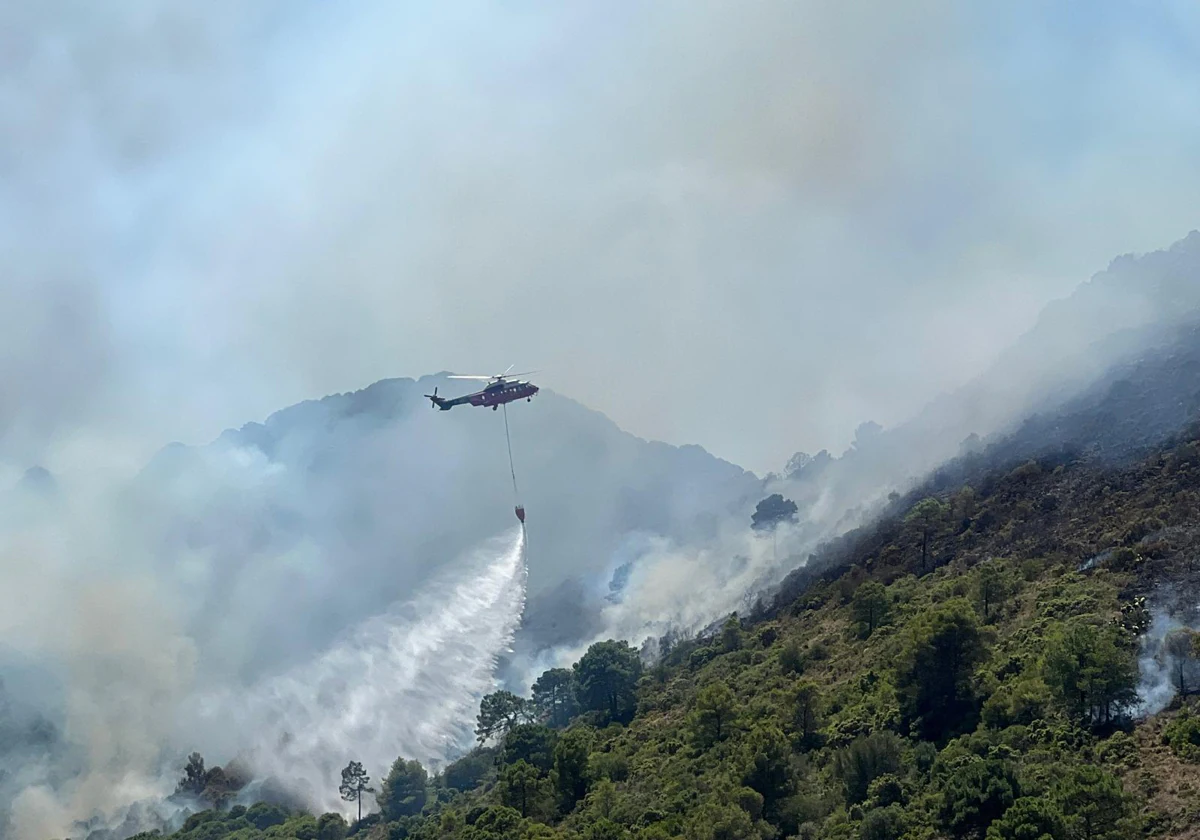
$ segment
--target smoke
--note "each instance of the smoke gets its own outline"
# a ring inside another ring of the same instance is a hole
[[[1166,709],[1180,692],[1181,686],[1189,695],[1200,690],[1200,662],[1191,643],[1190,634],[1175,635],[1183,631],[1195,632],[1200,626],[1200,602],[1190,601],[1194,588],[1194,581],[1178,581],[1178,590],[1159,592],[1158,602],[1151,612],[1151,624],[1143,636],[1138,661],[1140,679],[1137,691],[1139,700],[1138,713],[1146,715],[1153,715]]]
[[[1137,690],[1139,702],[1138,713],[1148,715],[1154,715],[1166,709],[1177,694],[1177,689],[1171,677],[1173,660],[1163,649],[1163,643],[1168,634],[1186,626],[1163,611],[1153,613],[1151,625],[1143,637],[1138,662],[1140,680]]]
[[[398,755],[436,769],[470,747],[479,699],[497,685],[494,674],[498,658],[509,651],[523,608],[525,588],[524,531],[517,532],[491,540],[461,560],[448,564],[409,599],[366,621],[315,660],[260,684],[195,699],[194,720],[184,727],[183,733],[225,731],[229,746],[260,776],[274,777],[313,806],[332,812],[348,807],[337,795],[341,769],[351,760],[360,761],[376,780],[381,780]]]
[[[868,520],[878,499],[860,498],[851,509],[833,504],[825,487],[801,487],[795,482],[778,482],[773,489],[783,489],[805,504],[795,522],[782,521],[773,529],[751,530],[749,519],[723,518],[720,533],[712,540],[687,544],[663,536],[636,535],[614,559],[610,578],[592,577],[592,597],[583,601],[596,614],[588,635],[517,658],[514,666],[523,679],[512,688],[524,691],[547,668],[570,666],[584,653],[590,643],[604,639],[622,639],[653,652],[659,639],[668,634],[694,635],[730,613],[752,611],[761,596],[769,595],[788,573],[807,564],[810,553],[826,540]]]
[[[120,555],[94,541],[88,556],[115,567],[100,576],[77,568],[75,578],[63,564],[83,549],[77,532],[62,547],[33,533],[18,543],[22,563],[32,564],[30,581],[23,581],[24,609],[7,611],[14,624],[8,628],[7,639],[22,641],[21,649],[38,667],[11,686],[23,702],[37,704],[47,714],[40,743],[5,751],[6,761],[20,762],[13,777],[0,780],[0,795],[11,800],[11,831],[18,840],[68,835],[71,827],[113,807],[162,794],[163,751],[175,726],[174,713],[193,688],[196,651],[159,590],[139,575],[117,569]],[[0,829],[6,816],[0,811]]]
[[[970,7],[934,0],[898,7],[867,2],[659,3],[619,10],[595,2],[520,12],[471,2],[466,12],[438,4],[219,2],[182,6],[134,0],[103,16],[84,3],[13,5],[0,13],[8,60],[0,65],[3,285],[3,450],[12,460],[80,462],[79,439],[104,442],[85,450],[149,454],[164,440],[209,440],[222,429],[300,399],[418,370],[548,367],[543,383],[604,408],[626,428],[661,439],[696,441],[760,471],[800,448],[841,447],[864,416],[891,426],[981,369],[1032,322],[1039,308],[1117,252],[1155,247],[1192,227],[1195,65],[1158,56],[1160,32],[1196,32],[1197,16],[1177,4],[1132,21],[1099,13],[1084,34],[1041,9]],[[758,434],[744,435],[746,398],[753,399]],[[1081,153],[1064,166],[1063,136]]]

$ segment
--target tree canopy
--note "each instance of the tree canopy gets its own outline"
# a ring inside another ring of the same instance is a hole
[[[383,783],[377,798],[384,815],[389,819],[418,815],[424,807],[428,796],[428,776],[426,770],[418,761],[401,758],[396,759]]]
[[[483,697],[477,719],[476,734],[479,743],[483,744],[495,736],[503,736],[511,727],[528,718],[527,701],[508,691],[498,691]]]
[[[1136,688],[1138,680],[1136,659],[1132,651],[1123,645],[1117,628],[1111,625],[1097,627],[1086,618],[1073,618],[1053,630],[1046,641],[1043,665],[1046,683],[1056,692],[1059,703],[1078,722],[1085,725],[1104,726],[1125,715],[1137,702]]]
[[[974,613],[964,599],[956,599],[916,616],[905,633],[896,659],[896,684],[904,717],[925,737],[934,740],[971,724],[971,715],[976,700],[973,690],[974,669],[983,659],[985,651]]]
[[[578,710],[575,675],[570,669],[556,668],[544,672],[532,686],[532,701],[539,720],[552,727],[559,728],[565,727]]]
[[[339,792],[343,800],[358,803],[358,817],[361,822],[361,813],[362,797],[364,793],[374,793],[374,789],[369,786],[370,779],[360,762],[350,761],[346,768],[342,770]]]
[[[796,520],[798,509],[797,505],[792,501],[784,498],[781,494],[772,494],[758,503],[751,519],[753,529],[758,530],[772,529],[784,522],[792,522]]]
[[[642,671],[642,665],[637,651],[624,641],[609,640],[592,644],[574,668],[579,698],[583,709],[606,714],[609,720],[623,722],[632,717],[636,707],[635,687]]]

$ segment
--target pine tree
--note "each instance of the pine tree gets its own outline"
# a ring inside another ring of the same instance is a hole
[[[362,764],[351,760],[341,775],[342,779],[339,789],[343,801],[358,802],[358,821],[361,822],[362,817],[361,810],[363,793],[374,793],[374,789],[369,786],[370,779],[364,769]]]

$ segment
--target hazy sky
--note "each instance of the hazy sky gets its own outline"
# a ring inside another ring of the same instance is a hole
[[[538,381],[601,410],[638,435],[698,444],[754,470],[777,469],[794,449],[844,449],[859,421],[896,422],[978,370],[1033,321],[1037,311],[1124,252],[1163,248],[1200,224],[1194,196],[1200,193],[1200,10],[1191,2],[1126,3],[776,2],[535,3],[219,2],[75,2],[0,5],[0,454],[10,466],[93,464],[101,458],[134,463],[169,439],[199,442],[297,400],[427,372],[541,368]]]

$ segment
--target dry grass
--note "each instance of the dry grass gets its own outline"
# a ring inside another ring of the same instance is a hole
[[[1162,740],[1163,729],[1176,716],[1168,711],[1140,724],[1134,732],[1134,739],[1137,746],[1137,765],[1125,773],[1125,786],[1144,803],[1143,814],[1155,820],[1159,830],[1154,834],[1169,840],[1200,840],[1200,765],[1181,761]]]

